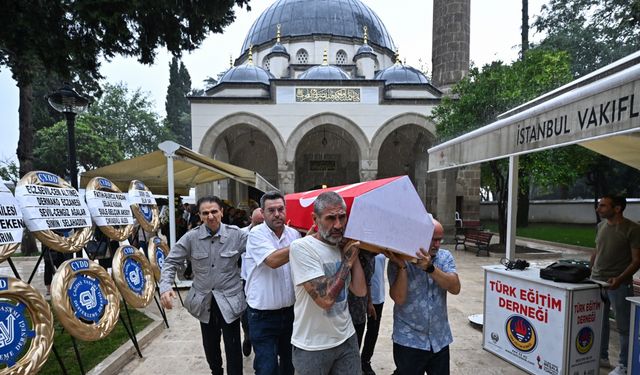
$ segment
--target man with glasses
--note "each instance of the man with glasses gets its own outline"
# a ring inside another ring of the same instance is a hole
[[[197,201],[198,211],[203,224],[185,234],[170,251],[163,265],[160,283],[161,302],[165,308],[171,309],[176,295],[172,288],[177,268],[187,260],[191,261],[193,269],[193,284],[184,301],[185,308],[200,321],[201,331],[205,354],[212,374],[223,375],[220,341],[221,334],[225,345],[227,375],[242,375],[242,357],[240,341],[240,318],[247,305],[240,277],[239,260],[241,255],[245,250],[247,233],[234,226],[221,223],[223,212],[223,203],[217,196],[202,197]]]
[[[286,212],[284,195],[276,191],[271,191],[264,194],[260,200],[260,206],[265,222],[252,228],[249,234],[246,253],[243,260],[243,270],[246,275],[246,291],[248,307],[247,313],[249,326],[249,334],[255,354],[253,367],[257,375],[294,375],[294,370],[291,357],[291,339],[294,316],[293,307],[295,298],[289,263],[289,244],[300,237],[299,233],[286,225]]]

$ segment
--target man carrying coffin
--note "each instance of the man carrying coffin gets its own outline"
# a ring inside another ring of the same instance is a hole
[[[261,211],[265,221],[251,229],[247,242],[247,251],[244,255],[243,271],[246,271],[246,291],[248,307],[247,312],[250,338],[255,352],[253,367],[257,375],[293,375],[294,371],[291,359],[291,338],[294,316],[293,306],[295,299],[289,263],[290,243],[300,237],[299,233],[286,225],[286,213],[284,196],[279,191],[271,191],[264,194],[260,200]]]
[[[206,359],[213,374],[223,375],[220,341],[221,333],[224,341],[226,357],[227,374],[232,375],[242,374],[242,356],[240,344],[240,318],[247,305],[240,277],[239,260],[241,255],[245,250],[247,233],[234,226],[221,223],[223,213],[222,202],[217,196],[202,197],[197,201],[198,211],[203,224],[185,234],[170,251],[163,265],[160,284],[161,301],[164,308],[171,309],[176,295],[172,288],[177,267],[187,260],[192,261],[193,271],[193,284],[184,301],[185,308],[200,321],[201,332]]]
[[[319,195],[315,201],[312,216],[317,228],[317,232],[292,242],[289,253],[292,276],[295,287],[294,321],[291,342],[293,346],[293,362],[296,372],[301,375],[314,374],[332,374],[357,375],[362,373],[357,339],[347,304],[347,289],[352,291],[356,296],[365,296],[367,291],[363,270],[358,260],[359,242],[344,243],[343,236],[347,219],[345,202],[336,192],[326,192]]]
[[[396,375],[422,375],[426,373],[430,375],[449,375],[449,345],[453,340],[448,320],[446,301],[447,293],[458,294],[461,288],[453,256],[448,250],[439,249],[444,233],[443,226],[434,219],[434,231],[429,250],[420,249],[416,254],[418,260],[416,264],[404,261],[389,251],[388,255],[391,261],[388,268],[388,277],[390,285],[390,296],[395,301],[393,332],[392,336],[394,361],[397,368]]]

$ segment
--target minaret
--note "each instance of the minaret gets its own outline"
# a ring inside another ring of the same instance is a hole
[[[432,84],[442,91],[447,96],[455,84],[468,74],[470,58],[470,0],[434,0],[433,12],[432,53]],[[438,172],[434,177],[437,193],[436,215],[444,227],[446,238],[452,238],[455,234],[455,212],[459,210],[463,220],[479,220],[479,203],[480,171],[479,166],[468,166]]]
[[[470,60],[470,0],[434,0],[433,11],[432,52],[432,84],[445,93],[448,93],[453,85],[462,79],[468,73]]]
[[[368,30],[366,24],[363,28],[363,45],[357,50],[356,54],[353,59],[356,64],[357,71],[357,75],[366,79],[373,79],[375,72],[375,62],[376,56],[372,48],[368,44]]]

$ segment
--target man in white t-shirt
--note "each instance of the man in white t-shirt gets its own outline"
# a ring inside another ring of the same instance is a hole
[[[294,316],[293,306],[295,299],[289,263],[289,244],[300,237],[299,233],[286,225],[286,213],[284,196],[280,192],[272,191],[262,195],[260,206],[265,221],[251,229],[247,242],[247,249],[243,262],[243,269],[246,276],[247,314],[249,326],[249,335],[255,354],[253,365],[256,375],[294,375],[294,370],[291,357],[291,338]]]
[[[293,363],[297,373],[301,375],[314,374],[361,374],[361,365],[357,340],[347,303],[347,289],[357,296],[366,296],[367,289],[363,270],[358,260],[359,242],[350,242],[344,245],[343,236],[347,220],[346,205],[343,199],[335,192],[326,192],[318,196],[314,204],[313,218],[318,232],[295,241],[291,245],[290,259],[292,276],[295,287],[294,323],[291,342],[293,346]]]

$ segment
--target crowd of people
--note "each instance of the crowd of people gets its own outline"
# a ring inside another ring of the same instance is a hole
[[[220,339],[224,342],[227,374],[243,374],[242,355],[248,356],[254,350],[253,368],[258,375],[317,374],[353,374],[376,375],[371,366],[385,301],[385,273],[388,278],[389,294],[393,301],[393,357],[397,375],[448,374],[450,360],[449,347],[453,340],[447,313],[447,294],[459,294],[461,287],[452,253],[439,247],[445,233],[442,226],[436,219],[429,249],[418,249],[412,263],[391,252],[376,254],[359,249],[359,242],[345,240],[344,233],[348,218],[345,202],[338,194],[328,191],[315,199],[312,216],[315,225],[304,234],[288,226],[284,195],[276,191],[266,193],[247,210],[236,209],[215,196],[200,198],[196,205],[183,204],[178,211],[177,242],[164,262],[160,284],[161,302],[165,308],[172,309],[174,296],[173,283],[177,270],[188,264],[185,276],[194,281],[184,301],[185,308],[200,321],[203,347],[212,374],[224,374]],[[629,347],[630,303],[626,298],[633,295],[632,277],[640,268],[640,225],[624,217],[626,199],[607,194],[600,199],[596,211],[602,220],[597,227],[595,250],[591,257],[592,279],[606,282],[605,313],[613,308],[620,342],[619,362],[610,374],[626,374]],[[44,247],[45,280],[48,295],[53,272],[69,256]],[[96,230],[96,244],[105,243],[97,258],[104,267],[110,267],[110,256],[118,245]],[[604,313],[600,366],[609,367],[609,314]],[[138,228],[129,241],[145,250],[151,234]],[[241,326],[244,338],[241,342]]]
[[[204,352],[212,374],[223,374],[221,339],[224,344],[227,374],[242,374],[242,356],[255,352],[253,367],[256,374],[374,374],[371,364],[383,311],[385,260],[390,259],[387,270],[394,306],[394,358],[398,374],[449,373],[449,345],[452,340],[446,312],[446,294],[459,294],[460,284],[451,252],[439,248],[444,231],[437,221],[430,249],[417,249],[415,262],[408,262],[390,252],[378,255],[359,249],[359,242],[345,240],[344,233],[347,222],[347,208],[343,199],[334,192],[323,193],[315,200],[312,214],[315,225],[303,234],[287,225],[285,199],[281,193],[274,191],[263,194],[258,208],[254,208],[242,221],[243,229],[224,218],[225,204],[218,197],[205,197],[198,200],[196,207],[201,224],[186,232],[171,250],[165,261],[160,282],[161,302],[165,308],[172,308],[174,301],[173,281],[177,271],[185,261],[190,261],[193,269],[193,284],[184,301],[185,308],[200,321]],[[415,307],[429,305],[429,315]],[[241,326],[246,340],[241,341]],[[242,216],[236,213],[229,218]]]

